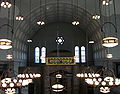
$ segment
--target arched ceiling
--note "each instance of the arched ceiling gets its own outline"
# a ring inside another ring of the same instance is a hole
[[[78,25],[79,29],[80,29],[85,32],[86,30],[91,37],[92,34],[95,39],[99,39],[101,36],[100,31],[99,33],[100,26],[98,21],[91,19],[92,15],[84,9],[79,6],[77,6],[68,2],[68,3],[63,2],[59,2],[59,6],[57,2],[52,2],[54,3],[48,2],[50,3],[42,4],[42,6],[39,6],[33,9],[31,9],[31,13],[30,13],[26,16],[24,21],[23,22],[19,22],[17,26],[16,27],[16,31],[15,29],[16,33],[14,33],[23,39],[27,34],[27,38],[31,38],[35,33],[45,26],[55,22],[63,22],[67,23],[66,22],[71,24],[72,21],[76,19],[79,20],[80,24]],[[40,19],[44,21],[45,21],[46,25],[42,26],[37,25],[37,23],[36,22]],[[78,10],[78,14],[76,13]]]

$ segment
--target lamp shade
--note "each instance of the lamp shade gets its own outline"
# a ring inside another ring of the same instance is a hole
[[[63,91],[64,87],[63,85],[57,83],[53,85],[52,86],[52,90],[55,92],[59,92]]]
[[[110,47],[108,48],[113,47],[114,47],[118,45],[118,38],[114,37],[105,37],[104,39],[103,37],[102,44],[104,47]]]
[[[3,31],[2,33],[4,34],[4,36],[2,35],[2,36],[0,36],[0,49],[9,49],[12,48],[12,37],[13,37],[13,29],[12,26],[10,26],[9,24],[5,24],[0,26],[0,28],[1,30],[0,31]],[[7,34],[10,34],[10,35],[7,35]],[[7,28],[7,30],[5,30]],[[7,32],[6,34],[5,32]],[[10,32],[10,33],[7,33]],[[4,31],[6,31],[4,32]],[[1,38],[1,37],[3,37]],[[11,33],[11,34],[10,33]]]
[[[12,48],[12,41],[8,39],[0,39],[0,49],[8,49]]]

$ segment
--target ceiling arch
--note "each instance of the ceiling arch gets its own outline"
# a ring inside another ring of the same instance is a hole
[[[82,31],[84,31],[88,32],[88,34],[93,36],[96,40],[97,39],[101,38],[101,32],[99,32],[100,30],[100,25],[98,21],[91,19],[92,15],[84,9],[78,6],[77,7],[78,9],[78,14],[76,14],[76,10],[74,9],[76,6],[76,5],[73,5],[69,3],[66,3],[60,2],[58,6],[56,1],[56,3],[54,2],[55,3],[50,3],[44,4],[41,6],[35,8],[31,10],[31,13],[30,13],[26,16],[24,21],[17,24],[15,31],[15,35],[22,35],[20,36],[23,40],[23,34],[28,35],[27,36],[27,38],[31,38],[34,34],[35,33],[42,28],[44,28],[44,26],[38,26],[36,23],[40,18],[45,21],[45,23],[49,25],[50,24],[56,22],[66,22],[71,24],[71,23],[74,19],[78,19],[80,23],[78,26]],[[40,11],[40,7],[41,9],[41,14]],[[58,9],[56,8],[59,7]],[[22,34],[20,34],[21,32]]]

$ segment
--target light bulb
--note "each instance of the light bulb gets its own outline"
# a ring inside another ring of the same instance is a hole
[[[113,85],[113,82],[111,81],[110,80],[109,85]]]
[[[106,82],[104,81],[101,83],[104,87],[106,84]]]
[[[14,83],[10,83],[10,87],[14,87]]]
[[[102,80],[102,78],[98,78],[98,81],[101,82]]]
[[[99,82],[97,81],[95,81],[95,85],[99,85]]]
[[[4,83],[3,82],[2,87],[7,87],[7,85],[8,84]]]

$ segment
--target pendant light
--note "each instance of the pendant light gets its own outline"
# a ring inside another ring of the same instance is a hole
[[[105,93],[106,93],[110,92],[110,88],[116,86],[120,86],[120,79],[115,77],[115,75],[113,71],[114,70],[112,70],[107,67],[100,69],[97,73],[101,74],[100,75],[100,77],[94,78],[89,78],[85,79],[85,82],[88,82],[86,83],[92,86],[95,86],[96,88],[96,86],[100,88],[100,92]]]
[[[112,4],[112,0],[101,0],[102,4],[102,5],[106,5],[107,6],[111,4]]]
[[[103,24],[101,26],[101,30],[104,34],[104,37],[102,41],[102,45],[105,47],[110,48],[114,47],[118,45],[117,30],[116,15],[115,2],[116,1],[112,0],[113,2],[112,6],[108,5],[109,6],[102,6],[102,8],[100,6],[100,10],[102,10],[103,7],[103,13],[105,10],[105,16],[107,17],[108,14],[108,19],[105,19],[104,17],[104,21],[100,23]],[[115,23],[112,22],[110,17],[111,9],[110,7],[112,7],[114,13],[114,17]],[[100,4],[102,5],[101,2],[100,0]],[[112,34],[115,33],[115,35]]]
[[[22,11],[21,2],[23,0],[20,0],[19,5],[19,15],[16,16],[16,20],[19,21],[23,21],[24,19],[23,15],[22,17],[21,9]]]
[[[28,45],[28,53],[29,51],[28,56],[29,56],[28,59],[28,65],[26,69],[25,67],[25,71],[24,69],[23,73],[18,74],[18,76],[16,76],[20,79],[26,79],[30,82],[28,83],[32,83],[33,79],[40,78],[41,77],[40,73],[34,73],[30,67],[30,45],[32,42],[33,41],[29,39],[28,41],[27,39]],[[31,0],[30,0],[29,7],[30,16],[29,17],[29,32],[31,29]]]
[[[96,78],[100,76],[100,74],[99,73],[95,73],[95,72],[91,66],[89,66],[88,61],[88,44],[89,46],[88,35],[86,31],[86,50],[87,48],[86,52],[87,56],[86,54],[86,63],[85,61],[86,65],[86,67],[85,65],[81,71],[80,69],[80,72],[76,74],[76,76],[83,79],[90,78]],[[87,4],[86,0],[85,1],[85,12],[87,9],[86,4]],[[85,15],[87,18],[87,13],[85,13]],[[86,21],[86,20],[85,18],[85,23]]]
[[[11,49],[12,47],[12,40],[8,38],[0,38],[0,49],[4,49],[3,50],[7,49]],[[12,26],[8,25],[9,24],[5,24],[1,26],[0,27],[1,31],[2,30],[6,29],[4,28],[8,29],[2,32],[6,32],[6,34],[10,34],[8,32],[12,33],[9,35],[7,36],[10,37],[11,36],[12,38],[11,34],[13,35],[13,31]],[[4,29],[2,29],[3,27]],[[10,29],[12,30],[9,30]]]
[[[75,13],[73,13],[74,12],[73,9],[75,8],[72,7],[72,14],[73,17],[74,19],[73,18],[72,25],[76,25],[76,26],[80,24],[79,20],[78,19],[78,2],[79,4],[78,0],[74,0],[76,1],[75,9]],[[72,1],[72,5],[73,7],[74,5],[73,4],[73,0]],[[76,17],[75,19],[74,16]]]
[[[97,20],[101,19],[100,18],[100,14],[98,13],[97,12],[97,2],[99,2],[99,0],[94,0],[95,3],[93,4],[95,5],[94,14],[92,15],[92,19]]]
[[[13,32],[13,28],[10,24],[9,26],[10,23],[9,22],[10,16],[9,18],[10,14],[10,10],[8,8],[8,19],[7,24],[4,24],[0,26],[0,31],[3,35],[2,37],[1,35],[0,42],[0,49],[4,49],[3,50],[7,49],[11,49],[12,47],[12,42]]]
[[[42,0],[39,0],[39,16],[40,17],[39,20],[37,22],[37,24],[42,26],[42,25],[45,25],[45,22],[42,20],[42,17],[41,17],[42,16]],[[45,11],[46,11],[46,5],[45,5]],[[45,3],[46,4],[46,3]],[[46,15],[46,14],[45,14]]]
[[[118,39],[119,38],[115,37],[109,35],[108,37],[104,37],[102,41],[102,45],[105,47],[112,48],[110,47],[114,47],[118,45]],[[107,26],[108,24],[113,26],[115,30],[115,33],[117,33],[117,29],[114,24],[110,22],[107,22],[103,24],[104,28],[106,24]],[[102,28],[102,32],[104,32],[103,27]]]
[[[1,7],[6,8],[11,8],[12,4],[11,5],[12,1],[13,0],[1,0]]]
[[[51,73],[50,74],[50,78],[51,90],[54,92],[59,93],[63,91],[64,91],[65,87],[65,83],[61,83],[63,82],[61,81],[65,79],[65,74],[66,72],[62,70],[58,70],[58,71]]]
[[[19,88],[25,87],[29,84],[28,80],[23,79],[25,80],[19,79],[16,75],[17,73],[13,70],[12,69],[11,64],[8,69],[9,70],[4,71],[0,77],[0,89],[5,90],[3,91],[7,94],[12,94],[16,93],[16,89]]]

